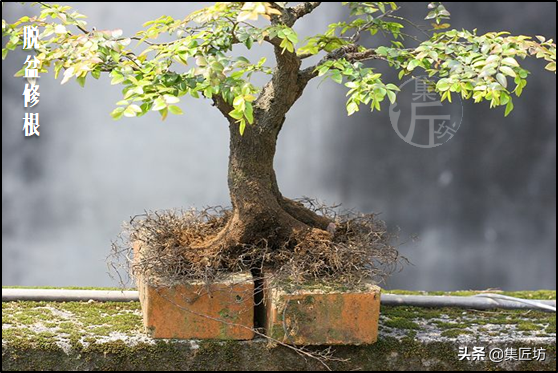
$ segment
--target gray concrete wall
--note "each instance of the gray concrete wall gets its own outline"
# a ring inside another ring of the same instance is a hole
[[[416,264],[393,278],[388,286],[412,289],[525,288],[556,288],[556,131],[556,76],[542,72],[543,64],[527,64],[534,71],[524,98],[517,102],[514,114],[505,121],[501,112],[491,111],[485,106],[465,105],[465,120],[459,133],[450,143],[430,151],[413,148],[397,137],[384,113],[363,114],[347,119],[344,114],[344,89],[329,83],[310,85],[304,98],[292,109],[280,139],[276,166],[280,184],[286,196],[311,196],[366,212],[381,211],[391,227],[401,226],[403,236],[418,235],[422,240],[403,246],[401,251]],[[185,117],[172,117],[162,124],[155,113],[138,119],[113,122],[108,115],[120,97],[119,87],[109,86],[107,78],[89,82],[84,90],[74,82],[62,87],[48,75],[41,78],[41,139],[24,139],[21,130],[23,81],[11,77],[26,56],[20,52],[11,54],[2,66],[2,284],[7,285],[115,285],[106,274],[105,257],[124,220],[146,209],[164,209],[229,203],[226,178],[228,135],[224,120],[208,103],[185,100]],[[556,35],[556,3],[484,3],[448,4],[454,16],[453,25],[485,31],[505,29],[514,33]],[[167,14],[180,17],[200,6],[193,3],[69,3],[89,16],[88,23],[100,29],[122,28],[128,35],[138,30],[145,21]],[[300,23],[302,35],[322,29],[342,11],[329,3]],[[27,7],[11,3],[4,6],[3,18],[13,20],[27,11]],[[420,22],[426,4],[405,4],[403,14]]]

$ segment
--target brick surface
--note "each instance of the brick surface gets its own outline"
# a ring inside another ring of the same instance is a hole
[[[254,338],[254,282],[251,273],[241,273],[232,275],[209,286],[201,282],[190,282],[170,287],[151,286],[142,278],[136,279],[142,308],[144,326],[150,337],[158,339],[204,339],[227,340],[248,340]],[[139,255],[139,248],[135,245],[135,255]]]
[[[326,286],[310,286],[292,291],[266,280],[265,290],[266,316],[266,328],[268,336],[282,342],[297,345],[350,345],[371,344],[376,342],[378,333],[378,324],[380,308],[380,287],[366,284],[355,290],[337,289]]]

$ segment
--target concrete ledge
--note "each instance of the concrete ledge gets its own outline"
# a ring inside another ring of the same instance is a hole
[[[325,370],[319,362],[303,357],[284,347],[271,347],[265,340],[239,341],[195,341],[153,340],[143,333],[141,314],[139,303],[76,303],[4,302],[2,306],[2,370],[251,370]],[[382,306],[378,343],[365,346],[335,346],[335,357],[350,361],[329,363],[331,368],[337,370],[533,370],[556,371],[556,314],[520,310],[466,311],[459,309],[433,309],[406,307],[388,307]],[[493,349],[543,348],[547,354],[544,361],[509,361],[502,363],[491,363],[487,356],[484,361],[458,361],[459,347],[483,347]]]
[[[157,371],[161,370],[198,371],[303,371],[326,370],[322,364],[312,359],[301,357],[291,350],[284,347],[268,348],[265,341],[261,340],[254,341],[214,342],[167,342],[159,341],[153,344],[144,344],[131,347],[123,343],[113,343],[109,346],[94,346],[81,351],[72,351],[67,354],[61,350],[47,348],[21,349],[13,347],[3,347],[2,371],[23,370],[69,371],[80,370],[120,370]],[[335,358],[350,359],[346,362],[328,362],[331,369],[347,371],[354,370],[372,371],[379,370],[449,370],[466,371],[489,370],[556,371],[555,347],[546,362],[508,362],[501,364],[489,362],[470,362],[458,361],[456,344],[448,342],[434,342],[426,344],[409,340],[399,341],[388,339],[379,339],[376,345],[364,346],[340,346],[335,349]],[[535,344],[518,343],[513,345],[493,344],[490,348],[526,347],[541,347]]]

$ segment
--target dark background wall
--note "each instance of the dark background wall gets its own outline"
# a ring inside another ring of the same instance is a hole
[[[401,227],[402,238],[417,235],[420,240],[403,245],[400,251],[415,264],[391,279],[387,287],[413,289],[440,290],[499,287],[507,289],[556,288],[556,77],[543,70],[544,64],[530,61],[525,65],[533,72],[527,89],[512,115],[504,120],[502,110],[491,110],[485,105],[464,104],[464,121],[458,133],[448,144],[432,149],[413,148],[398,137],[391,126],[387,111],[372,114],[362,112],[348,119],[344,114],[344,89],[333,84],[315,82],[291,112],[280,139],[276,166],[281,187],[288,197],[311,196],[366,212],[379,212],[392,228]],[[224,121],[209,104],[188,100],[182,105],[186,114],[161,123],[155,115],[113,123],[108,114],[120,97],[119,87],[109,86],[107,78],[89,82],[84,90],[74,82],[62,87],[49,76],[41,76],[41,137],[25,139],[21,130],[23,81],[11,77],[25,58],[23,51],[10,55],[2,67],[2,285],[115,285],[107,275],[104,259],[123,221],[144,210],[227,204],[226,174],[228,135]],[[454,28],[479,28],[479,32],[506,30],[516,34],[556,36],[556,3],[483,3],[448,3]],[[195,4],[147,3],[68,3],[89,16],[88,23],[98,29],[122,28],[128,35],[140,29],[142,23],[166,13],[179,18],[200,6]],[[323,29],[344,10],[328,3],[303,21],[298,31],[303,35]],[[426,3],[403,4],[402,15],[420,22],[424,16]],[[18,4],[7,4],[3,10],[3,18],[12,21],[30,10]],[[382,65],[378,69],[391,76]]]

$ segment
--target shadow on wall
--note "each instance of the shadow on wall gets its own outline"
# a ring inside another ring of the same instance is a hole
[[[344,89],[329,83],[312,85],[290,114],[280,139],[276,167],[283,192],[289,197],[312,196],[367,212],[380,211],[391,226],[402,226],[404,235],[417,234],[422,239],[401,249],[416,265],[395,276],[389,286],[411,289],[440,290],[495,287],[510,288],[555,288],[556,278],[556,198],[555,76],[541,73],[542,66],[535,63],[529,87],[512,116],[504,120],[502,113],[480,106],[465,105],[465,120],[457,136],[444,146],[428,150],[414,148],[399,139],[389,124],[387,112],[344,117]],[[185,115],[160,122],[156,115],[113,123],[108,115],[122,94],[104,78],[89,82],[85,90],[73,82],[63,87],[50,76],[41,77],[41,139],[24,139],[21,130],[23,81],[11,77],[26,57],[22,52],[9,55],[2,68],[2,203],[3,217],[2,284],[7,285],[100,286],[115,285],[106,274],[105,258],[123,220],[145,210],[228,204],[226,176],[228,137],[225,121],[208,103],[185,101]],[[505,29],[515,33],[555,35],[556,4],[454,3],[448,6],[454,15],[453,25],[457,28],[476,26],[482,31]],[[156,3],[139,3],[132,5],[125,3],[68,3],[89,16],[88,23],[98,29],[122,28],[126,34],[139,30],[144,22],[164,14],[186,14],[199,7],[194,3]],[[334,4],[326,4],[300,24],[302,35],[324,29],[342,10]],[[421,20],[426,4],[408,4],[402,10],[407,18]],[[26,7],[11,3],[3,8],[3,18],[12,20],[28,11]]]
[[[362,210],[382,211],[390,226],[401,226],[404,235],[418,234],[418,243],[404,246],[402,250],[415,265],[392,279],[391,288],[443,289],[499,287],[513,289],[556,288],[556,77],[543,69],[545,63],[529,60],[526,65],[532,73],[525,94],[516,101],[516,110],[506,119],[502,110],[490,110],[488,106],[465,103],[463,124],[454,138],[442,146],[431,149],[414,148],[398,137],[392,127],[386,109],[380,114],[361,114],[349,121],[339,115],[338,135],[330,145],[331,152],[339,155],[330,173],[323,178],[324,182],[339,192],[339,199],[349,206],[357,206]],[[447,5],[453,15],[452,26],[458,29],[478,26],[480,32],[506,30],[516,34],[556,36],[556,3],[536,4],[518,3],[505,6],[499,3],[479,3],[452,3]],[[422,4],[412,3],[402,8],[407,18],[423,13]],[[401,102],[400,111],[410,113],[410,103]]]

